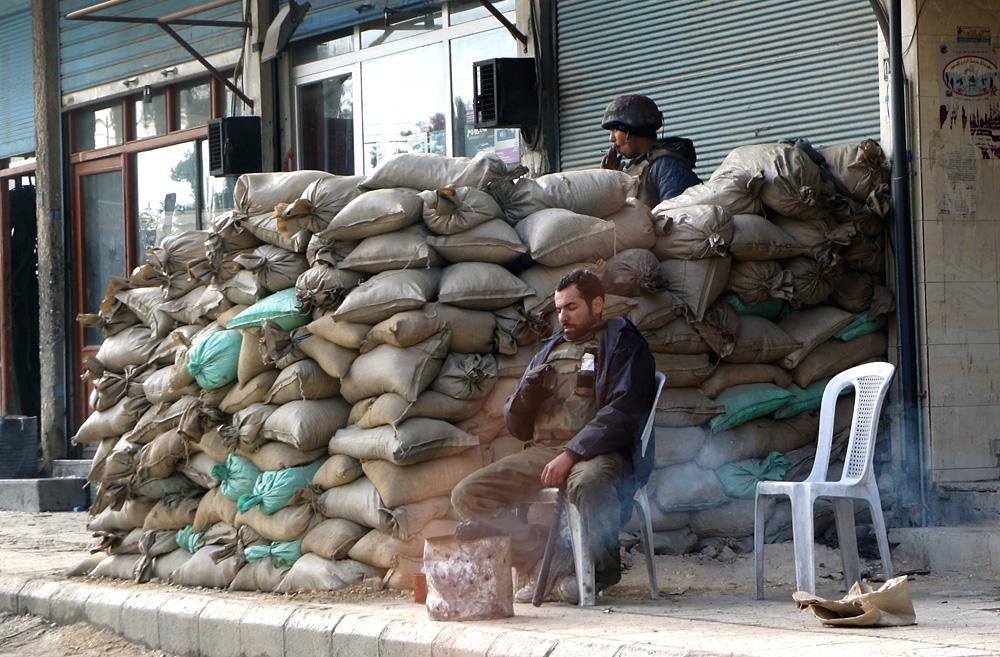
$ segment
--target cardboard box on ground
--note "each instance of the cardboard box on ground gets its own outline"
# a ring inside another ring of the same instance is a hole
[[[757,479],[803,477],[811,465],[823,384],[836,371],[886,354],[885,317],[893,302],[882,284],[883,220],[888,210],[882,152],[868,142],[824,151],[829,167],[821,168],[799,147],[777,144],[737,148],[708,181],[650,210],[633,198],[634,180],[620,171],[590,170],[512,179],[500,159],[402,155],[389,159],[370,177],[343,177],[315,171],[244,175],[237,182],[235,211],[216,218],[210,229],[168,236],[127,279],[111,280],[100,310],[79,320],[102,330],[106,340],[86,368],[94,410],[73,440],[99,444],[89,480],[99,486],[89,525],[106,556],[90,575],[146,580],[154,576],[184,585],[281,591],[337,589],[376,575],[403,589],[420,569],[424,538],[450,532],[456,521],[448,496],[464,475],[522,448],[504,429],[503,405],[539,343],[556,326],[552,298],[559,277],[578,267],[591,267],[606,282],[608,315],[628,316],[645,333],[667,383],[656,413],[656,468],[650,481],[658,549],[684,552],[713,537],[742,538],[753,533],[752,490]],[[851,411],[850,397],[838,405],[836,456],[844,451]],[[791,519],[778,506],[770,527],[786,531]]]

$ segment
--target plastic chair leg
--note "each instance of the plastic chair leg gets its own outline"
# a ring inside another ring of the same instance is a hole
[[[814,528],[813,499],[807,492],[801,489],[796,489],[791,496],[791,505],[793,524],[793,541],[795,557],[796,586],[798,591],[805,591],[814,594],[816,590],[815,577]]]
[[[754,542],[755,589],[755,599],[759,600],[763,599],[764,581],[764,568],[763,555],[764,551],[765,519],[763,504],[763,499],[760,495],[756,495],[755,501]]]
[[[650,594],[651,599],[658,600],[658,586],[654,556],[653,536],[648,497],[644,486],[638,490],[635,497],[640,516],[642,547],[645,554]]]
[[[887,580],[893,577],[893,570],[886,526],[882,509],[877,491],[867,499],[870,506],[872,519],[884,572],[884,578]]]
[[[573,504],[567,502],[569,524],[574,562],[579,595],[579,606],[594,606],[596,602],[595,570],[593,560],[589,551],[589,546],[584,529],[584,523],[578,508]]]
[[[854,501],[849,498],[835,498],[831,500],[834,507],[837,531],[843,569],[845,590],[849,590],[854,583],[860,581],[860,564],[857,545],[854,515]]]

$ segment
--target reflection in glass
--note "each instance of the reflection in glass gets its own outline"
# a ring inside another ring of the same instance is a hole
[[[353,27],[331,37],[325,37],[320,41],[313,41],[297,47],[292,51],[292,65],[296,66],[329,58],[352,52],[354,48],[353,33]]]
[[[300,104],[301,108],[300,125],[302,140],[300,168],[321,170],[340,175],[354,175],[353,78],[348,74],[301,87]]]
[[[488,10],[484,8],[478,0],[458,0],[450,3],[450,24],[455,25],[491,16]],[[502,12],[513,12],[515,9],[515,0],[500,0],[492,3],[495,8]]]
[[[379,45],[418,35],[424,32],[442,28],[442,14],[440,10],[417,14],[407,11],[394,11],[388,9],[390,25],[386,26],[386,20],[381,18],[365,24],[361,26],[361,47],[365,48]]]
[[[474,106],[473,62],[498,57],[517,57],[516,43],[502,27],[451,41],[454,155],[472,157],[479,152],[496,152],[505,162],[514,163],[520,161],[519,142],[519,131],[515,129],[475,129],[474,124]]]
[[[447,99],[443,44],[436,43],[400,53],[364,62],[362,72],[365,82],[362,89],[364,110],[363,117],[364,159],[365,173],[370,172],[383,158],[397,153],[412,152],[446,153],[446,123]]]
[[[211,98],[211,86],[209,81],[198,83],[182,85],[177,87],[179,119],[178,127],[182,130],[206,124],[212,117]]]
[[[74,152],[90,150],[119,145],[123,142],[123,114],[120,100],[115,103],[96,108],[84,108],[73,113],[74,142],[73,147]]]
[[[197,213],[197,196],[199,184],[195,142],[188,142],[136,154],[136,166],[137,252],[142,255],[147,247],[156,245],[167,235],[198,228]]]
[[[151,95],[150,102],[146,102],[141,98],[134,101],[135,126],[135,139],[141,139],[166,134],[167,130],[167,105],[165,91],[161,90]]]
[[[210,175],[208,144],[207,140],[201,140],[199,144],[201,155],[201,168],[203,185],[201,203],[203,226],[207,226],[207,222],[216,216],[230,210],[234,209],[234,192],[236,176],[214,177]]]
[[[110,171],[81,177],[82,199],[84,294],[84,312],[97,312],[101,303],[110,277],[124,275],[126,270],[123,192],[121,171]],[[99,345],[104,341],[99,329],[90,327],[85,329],[85,345]]]

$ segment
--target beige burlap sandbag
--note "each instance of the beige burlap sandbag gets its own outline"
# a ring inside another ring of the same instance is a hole
[[[108,438],[120,436],[131,430],[149,407],[149,403],[145,397],[131,398],[126,397],[106,411],[96,411],[87,418],[73,438],[73,444],[81,444],[96,443]]]
[[[734,259],[743,261],[756,260],[778,260],[791,258],[806,253],[808,248],[767,218],[754,214],[738,214],[733,216],[734,234],[728,250]]]
[[[829,269],[820,264],[813,258],[803,256],[792,259],[785,264],[785,269],[791,272],[793,277],[793,294],[792,303],[793,307],[798,307],[822,304],[830,295],[832,291],[831,273]]]
[[[735,348],[740,332],[740,318],[730,305],[720,301],[712,305],[706,313],[702,321],[692,323],[692,327],[710,347],[715,354],[723,358],[729,355]]]
[[[396,187],[405,187],[422,190],[434,190],[446,187],[471,187],[482,188],[485,183],[495,177],[503,177],[508,172],[505,163],[494,153],[480,152],[474,158],[458,157],[447,157],[442,155],[429,153],[404,153],[388,156],[358,185],[363,189],[380,189]]]
[[[617,211],[605,217],[605,220],[614,224],[615,244],[616,252],[634,248],[643,249],[651,249],[657,241],[653,223],[653,215],[645,204],[633,197],[627,199],[624,205]]]
[[[506,426],[503,417],[489,417],[484,414],[478,414],[469,419],[456,423],[456,426],[463,431],[476,437],[481,445],[485,445],[491,442],[505,430]]]
[[[284,233],[290,235],[306,229],[314,234],[322,231],[336,214],[361,193],[357,186],[363,176],[337,176],[328,174],[310,183],[296,200],[286,200],[287,205],[281,208],[275,207],[279,229]]]
[[[656,365],[656,370],[664,374],[666,378],[665,388],[688,388],[697,387],[709,377],[715,368],[707,354],[667,354],[655,352],[653,354]]]
[[[792,374],[795,384],[804,388],[817,380],[833,375],[874,358],[884,358],[887,350],[887,338],[885,333],[880,332],[859,337],[849,341],[830,340],[816,347],[795,369]]]
[[[276,471],[311,463],[324,456],[326,451],[325,446],[312,450],[300,450],[289,444],[275,440],[265,442],[260,448],[253,452],[237,451],[241,455],[248,459],[258,468],[265,471]]]
[[[413,191],[402,189],[380,189],[365,193],[352,200],[331,220],[326,228],[318,234],[322,240],[329,242],[359,240],[375,235],[397,231],[417,222],[420,218],[424,203]]]
[[[315,181],[331,177],[333,175],[322,171],[304,170],[302,171],[271,173],[257,173],[243,174],[237,179],[233,194],[236,211],[243,214],[270,211],[279,203],[289,203],[300,197],[306,188]]]
[[[322,494],[313,504],[316,511],[326,518],[343,518],[367,527],[388,530],[391,518],[377,490],[367,477],[361,477],[351,482],[329,490]]]
[[[655,424],[660,427],[688,427],[702,425],[716,416],[725,412],[725,406],[713,402],[697,388],[666,388],[657,402],[655,414]]]
[[[313,359],[303,359],[281,370],[265,397],[265,403],[279,405],[298,400],[314,400],[329,399],[335,397],[340,392],[340,381],[327,374]]]
[[[268,417],[263,426],[261,436],[266,439],[280,441],[301,450],[309,451],[325,447],[333,434],[345,426],[351,408],[342,398],[319,400],[296,400],[284,404]]]
[[[313,553],[330,560],[334,560],[347,558],[349,551],[359,539],[369,532],[369,528],[345,519],[338,518],[324,520],[308,531],[303,538],[301,550],[304,554]]]
[[[859,271],[848,271],[837,279],[834,285],[830,300],[836,305],[843,309],[853,313],[863,312],[871,308],[877,285],[876,278],[871,274]]]
[[[457,522],[453,520],[442,519],[430,521],[419,533],[404,540],[374,529],[370,531],[356,543],[349,552],[349,557],[358,561],[382,568],[392,568],[400,555],[413,559],[423,558],[425,537],[453,535]]]
[[[277,593],[293,593],[299,591],[335,591],[358,584],[365,579],[378,576],[380,572],[367,565],[348,559],[331,561],[312,553],[301,556],[292,567],[278,586],[273,590]]]
[[[345,348],[314,335],[302,333],[296,339],[296,348],[314,361],[328,375],[336,379],[340,379],[347,375],[351,365],[359,353],[354,350]],[[297,331],[305,331],[303,328]]]
[[[347,484],[363,476],[360,462],[356,459],[340,454],[335,454],[327,458],[311,480],[311,484],[326,490]]]
[[[690,529],[701,538],[723,537],[740,538],[751,536],[754,530],[754,500],[748,500],[727,498],[727,502],[715,508],[701,510],[691,514]],[[772,500],[766,499],[761,502],[765,505],[765,520],[773,514],[774,504]]]
[[[237,384],[229,389],[219,405],[219,409],[225,414],[233,414],[246,408],[252,404],[263,402],[279,374],[279,370],[269,370],[261,373],[244,384]]]
[[[643,332],[651,351],[668,354],[706,354],[711,352],[711,348],[706,342],[685,318],[681,317],[673,320],[661,327]]]
[[[703,426],[679,428],[675,427],[663,427],[655,426],[654,431],[655,448],[654,457],[654,470],[671,465],[689,462],[695,458],[705,441],[709,429]]]
[[[733,219],[731,214],[720,206],[701,205],[654,212],[654,222],[659,236],[652,250],[659,259],[679,259],[688,260],[727,255],[733,236]]]
[[[186,395],[198,394],[197,386],[192,385],[179,389],[171,388],[170,383],[172,368],[168,366],[159,369],[149,374],[141,384],[142,390],[150,404],[159,404],[165,402],[174,402]]]
[[[438,321],[450,329],[451,333],[450,349],[459,353],[488,353],[494,351],[497,331],[497,317],[493,312],[472,310],[441,303],[427,304],[423,312],[428,316]]]
[[[435,306],[429,305],[420,309],[401,312],[371,327],[360,347],[361,353],[367,353],[379,345],[388,344],[396,347],[405,348],[415,345],[433,336],[447,326],[445,320],[435,312]],[[453,329],[453,338],[455,333]]]
[[[845,263],[848,269],[866,272],[876,276],[881,276],[885,270],[886,260],[886,253],[884,238],[880,235],[873,237],[860,234],[853,238],[850,245],[843,253]]]
[[[497,385],[484,402],[482,409],[482,415],[488,418],[498,418],[503,419],[506,400],[514,393],[519,380],[519,378],[509,377],[504,377],[499,380]]]
[[[880,147],[875,140],[865,139],[858,143],[843,144],[820,149],[819,153],[825,158],[827,170],[851,197],[858,201],[864,202],[870,194],[880,186],[889,182],[890,168]]]
[[[440,302],[474,310],[496,310],[516,302],[531,294],[532,290],[521,280],[498,264],[463,262],[450,265],[443,270],[438,297]]]
[[[362,464],[365,474],[378,491],[385,504],[390,508],[438,496],[449,494],[456,484],[467,475],[482,466],[482,456],[479,447],[474,447],[454,456],[445,457],[410,466],[398,466],[386,461],[369,461]]]
[[[734,364],[722,363],[717,366],[711,377],[701,384],[700,388],[702,392],[710,398],[714,398],[723,391],[733,386],[757,383],[771,383],[786,389],[792,382],[791,376],[787,371],[776,365],[764,364]]]
[[[358,350],[372,327],[366,324],[335,320],[331,314],[325,314],[309,323],[305,327],[312,335],[317,336],[334,344],[347,349]]]
[[[499,264],[505,264],[513,261],[525,254],[528,250],[514,229],[502,219],[495,219],[462,232],[445,236],[430,237],[427,242],[442,257],[450,262],[483,262]]]
[[[678,297],[686,304],[689,320],[698,321],[703,319],[705,313],[725,289],[728,280],[731,264],[730,257],[713,257],[696,260],[666,260],[660,263],[660,273],[667,282],[668,290]]]
[[[228,455],[236,450],[236,446],[227,444],[220,434],[219,428],[216,427],[204,433],[197,442],[192,443],[197,449],[209,456],[212,460],[220,463],[226,461]]]
[[[536,182],[541,189],[547,206],[551,208],[564,208],[573,212],[598,217],[605,217],[619,210],[625,203],[627,199],[636,193],[637,179],[621,171],[606,169],[587,169],[549,174],[537,178]]]
[[[236,574],[227,590],[234,591],[254,591],[271,592],[277,587],[290,570],[290,566],[279,567],[275,566],[269,557],[258,561],[244,565]]]
[[[429,233],[423,226],[415,225],[391,233],[370,236],[362,240],[354,250],[338,264],[338,267],[373,274],[388,270],[435,267],[441,265],[442,259],[428,244]]]
[[[370,429],[361,429],[356,426],[350,426],[336,432],[329,442],[328,449],[331,454],[344,454],[360,460],[381,459],[400,465],[410,465],[458,453],[479,444],[478,439],[443,421],[429,418],[414,418],[404,421],[395,427],[383,426]]]
[[[404,270],[382,272],[363,282],[350,292],[332,316],[335,320],[360,323],[375,324],[401,311],[419,308],[437,296],[441,273],[435,269],[408,269]]]
[[[719,167],[724,170],[742,170],[751,174],[763,173],[764,181],[760,191],[760,198],[766,205],[781,214],[808,219],[824,217],[829,211],[829,196],[834,187],[824,179],[820,169],[803,150],[787,144],[760,144],[740,147],[731,151]]]
[[[772,298],[788,300],[792,299],[794,295],[794,282],[792,272],[783,269],[779,263],[774,261],[734,261],[731,268],[727,288],[737,294],[742,302],[749,305],[767,302]]]
[[[326,242],[317,235],[313,235],[307,247],[306,256],[311,265],[324,264],[334,267],[357,246],[358,241],[342,241]]]
[[[450,496],[440,496],[400,506],[389,510],[391,516],[390,529],[393,536],[402,540],[407,540],[424,531],[431,522],[446,517],[451,507]]]
[[[295,282],[296,296],[300,303],[300,307],[304,310],[322,311],[336,309],[349,291],[358,285],[365,277],[362,273],[336,268],[324,262],[316,262],[308,269],[299,275]]]
[[[732,352],[722,360],[731,363],[771,363],[776,362],[798,349],[802,346],[800,342],[785,332],[777,325],[765,318],[751,315],[741,315],[739,319],[740,326],[738,338]]]
[[[146,516],[157,502],[153,500],[134,499],[136,500],[126,500],[122,507],[118,510],[107,508],[89,521],[86,526],[87,530],[92,532],[103,531],[121,531],[128,532],[138,527],[142,527]]]
[[[186,586],[196,586],[208,588],[227,588],[232,582],[243,563],[235,555],[224,558],[217,562],[213,557],[225,548],[222,546],[207,546],[200,549],[170,574],[169,580],[171,584]]]
[[[536,212],[519,222],[515,227],[520,238],[528,246],[531,259],[543,265],[554,267],[566,265],[588,259],[609,258],[615,253],[615,224],[593,216],[583,215],[563,208],[551,208]]]
[[[161,305],[164,300],[162,292],[159,287],[141,287],[132,289],[122,289],[114,293],[113,297],[129,308],[149,330],[146,337],[158,340],[164,338],[178,323],[161,309]],[[150,346],[148,350],[149,354],[156,346]],[[104,363],[104,358],[98,357]],[[138,341],[138,337],[133,339]],[[116,345],[112,341],[112,346]]]
[[[174,471],[178,463],[186,459],[190,452],[188,444],[175,428],[158,436],[139,450],[134,481],[140,482],[152,479],[160,479],[170,476]]]
[[[554,310],[554,294],[559,281],[565,276],[579,269],[588,269],[595,272],[595,265],[584,262],[576,262],[570,264],[552,267],[541,265],[536,265],[521,272],[519,276],[523,282],[533,290],[535,294],[525,297],[524,303],[525,310],[536,315],[544,315]]]
[[[143,366],[149,361],[163,336],[150,337],[149,329],[143,326],[137,325],[126,328],[119,332],[104,339],[96,356],[106,370],[123,374],[128,367]]]
[[[239,255],[234,260],[235,266],[252,272],[259,286],[271,292],[275,292],[295,286],[297,278],[310,267],[304,256],[298,253],[293,253],[267,243],[258,247],[251,252]]]
[[[360,355],[354,362],[349,373],[342,381],[341,394],[348,402],[355,403],[365,398],[393,392],[412,402],[427,388],[437,375],[451,339],[451,329],[446,329],[416,345],[403,349],[384,344],[365,354]]]
[[[696,461],[700,467],[713,470],[727,463],[753,458],[765,458],[771,451],[778,451],[783,453],[815,443],[818,422],[810,422],[804,418],[795,422],[788,420],[776,420],[769,417],[752,420],[728,431],[709,433],[701,449],[697,454]]]
[[[777,363],[782,367],[789,370],[793,369],[813,350],[822,343],[828,340],[845,328],[854,320],[854,316],[850,313],[840,309],[831,307],[819,307],[794,312],[780,321],[777,325],[790,336],[802,344],[800,348],[784,357]]]
[[[296,540],[301,537],[315,524],[322,518],[316,518],[312,508],[309,504],[293,506],[288,506],[269,515],[262,512],[258,505],[245,513],[241,512],[237,513],[234,526],[238,529],[244,526],[248,526],[267,540],[285,542]]]
[[[642,249],[628,249],[618,253],[599,267],[599,274],[606,293],[616,295],[635,297],[645,294],[652,294],[665,289],[666,285],[658,269],[660,262],[652,252]]]
[[[716,205],[724,208],[734,215],[740,213],[762,214],[763,207],[759,199],[761,188],[764,183],[763,171],[731,167],[718,167],[707,182],[689,187],[681,194],[661,202],[656,208],[669,209],[685,207],[692,205]]]
[[[496,358],[491,354],[465,354],[452,352],[446,357],[437,376],[431,384],[430,389],[458,400],[473,400],[482,399],[490,393],[495,385],[498,376]]]
[[[440,235],[453,235],[467,231],[485,223],[503,217],[503,211],[494,199],[487,193],[473,187],[446,187],[435,190],[422,191],[419,195],[423,203],[422,215],[424,224],[433,232]]]
[[[193,523],[199,506],[200,498],[189,498],[180,500],[161,500],[151,509],[144,520],[143,527],[144,532],[155,529],[169,529],[178,530]]]
[[[413,403],[394,393],[388,393],[359,401],[352,409],[352,423],[363,429],[370,429],[385,425],[395,426],[411,418],[430,418],[452,422],[458,422],[474,416],[483,405],[483,399],[460,400],[433,390],[424,390]]]
[[[231,526],[235,525],[235,520],[237,513],[236,501],[230,499],[223,495],[221,489],[217,487],[206,493],[199,502],[192,524],[195,532],[201,532],[218,523],[223,522]]]
[[[261,402],[251,404],[245,408],[234,413],[230,423],[219,428],[218,432],[221,436],[232,449],[240,448],[249,452],[257,451],[265,440],[260,434],[265,422],[280,406]]]
[[[651,493],[651,503],[664,513],[689,512],[719,506],[728,500],[717,476],[710,470],[705,470],[693,463],[685,463],[654,470],[650,477],[648,489]]]
[[[260,347],[260,329],[256,328],[241,329],[242,339],[237,369],[237,380],[243,386],[255,377],[265,371],[273,369],[273,365],[265,362]]]
[[[89,574],[89,578],[104,578],[124,580],[131,580],[134,575],[135,568],[141,557],[137,554],[118,554],[105,557]]]
[[[204,489],[215,489],[220,482],[211,475],[212,468],[218,463],[209,456],[201,451],[190,455],[184,463],[179,463],[177,467],[177,472],[182,474],[194,483]]]

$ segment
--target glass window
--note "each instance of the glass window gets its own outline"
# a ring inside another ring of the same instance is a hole
[[[405,11],[393,12],[389,14],[389,24],[387,25],[385,19],[377,19],[361,26],[361,47],[365,48],[383,44],[417,35],[421,33],[442,28],[442,12],[439,10],[415,15],[411,12]]]
[[[196,142],[187,142],[136,154],[136,181],[137,253],[144,253],[147,247],[156,245],[167,235],[198,228],[198,210],[197,197],[199,184]]]
[[[363,83],[362,95],[364,109],[363,118],[364,164],[367,174],[384,158],[395,153],[414,152],[446,153],[445,113],[447,109],[447,99],[443,44],[437,43],[365,62],[362,69]]]
[[[120,101],[94,108],[84,108],[73,113],[74,142],[73,147],[74,152],[90,150],[119,145],[123,142],[124,135],[122,106]]]
[[[212,116],[211,93],[211,84],[208,80],[200,82],[184,84],[177,87],[178,110],[179,114],[178,128],[183,130],[207,124]]]
[[[475,129],[474,124],[474,106],[473,62],[496,57],[517,57],[517,44],[502,27],[451,41],[451,59],[454,154],[458,156],[473,156],[482,151],[495,152],[506,162],[512,163],[520,161],[519,140],[519,131],[515,129]]]
[[[353,90],[352,76],[347,74],[300,87],[300,92],[301,168],[321,170],[340,175],[354,175],[354,145]]]
[[[455,25],[491,16],[490,12],[482,6],[478,0],[459,0],[450,3],[450,24]],[[501,0],[493,3],[493,6],[503,13],[512,12],[515,10],[515,0]]]
[[[237,176],[214,177],[210,175],[208,144],[207,140],[201,140],[199,144],[201,155],[201,167],[203,187],[201,204],[202,216],[206,221],[214,217],[234,208],[234,190]]]
[[[126,267],[122,171],[111,171],[81,177],[82,197],[81,201],[83,229],[84,291],[84,311],[92,313],[98,310],[111,276],[123,276]],[[103,341],[100,330],[94,327],[85,328],[85,344],[90,345],[100,345]]]
[[[296,66],[329,58],[352,52],[354,48],[353,27],[330,37],[324,37],[323,40],[309,42],[294,49],[292,53],[292,65]]]
[[[161,89],[150,96],[148,101],[140,97],[134,101],[135,129],[135,139],[141,139],[166,134],[167,130],[167,104],[165,91]]]

